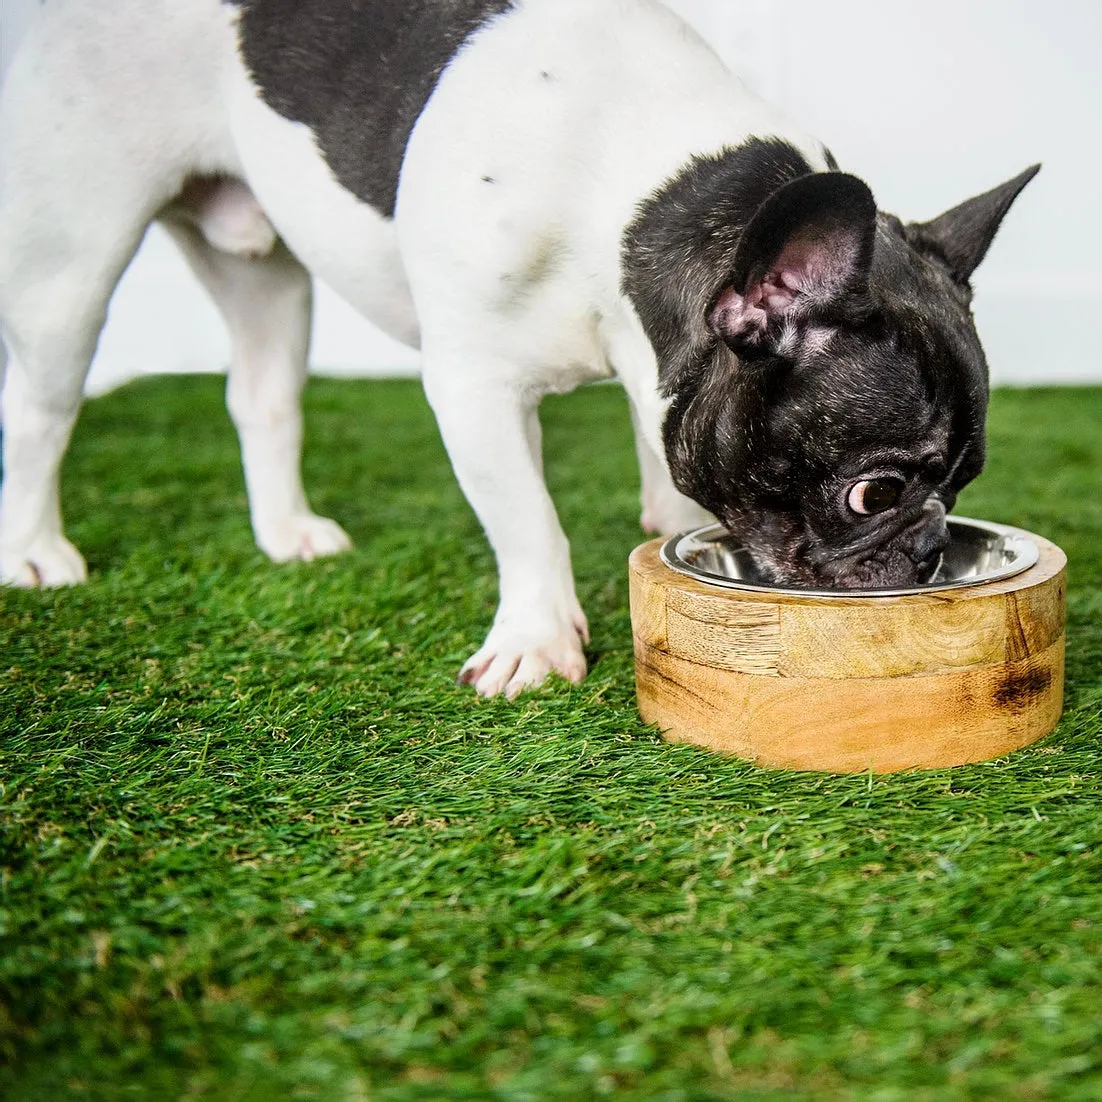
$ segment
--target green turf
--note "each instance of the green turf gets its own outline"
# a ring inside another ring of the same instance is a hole
[[[489,625],[496,591],[490,555],[453,477],[416,384],[313,382],[308,392],[308,481],[316,506],[344,522],[358,549],[338,562],[272,567],[251,545],[236,451],[216,378],[149,380],[87,405],[66,468],[68,532],[88,556],[92,582],[71,592],[0,592],[0,1096],[9,1099],[99,1098],[330,1099],[760,1099],[1102,1098],[1102,389],[999,392],[993,401],[989,471],[965,495],[960,511],[1031,527],[1063,544],[1071,559],[1068,713],[1052,739],[996,763],[925,775],[841,778],[768,772],[663,743],[635,714],[625,558],[640,536],[630,432],[622,393],[599,387],[545,405],[549,474],[574,550],[579,591],[593,628],[590,678],[578,689],[557,683],[514,704],[479,701],[453,677]]]

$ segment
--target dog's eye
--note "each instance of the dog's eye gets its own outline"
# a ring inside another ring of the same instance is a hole
[[[898,503],[905,488],[902,480],[894,478],[876,478],[862,481],[852,487],[848,496],[849,507],[854,513],[864,516],[879,514],[894,508]]]

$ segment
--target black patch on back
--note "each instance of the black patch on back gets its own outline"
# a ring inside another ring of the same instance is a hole
[[[334,176],[345,188],[389,218],[394,214],[401,168],[410,135],[445,68],[474,32],[512,7],[513,0],[227,0],[240,8],[240,46],[243,58],[266,103],[284,118],[309,125]]]

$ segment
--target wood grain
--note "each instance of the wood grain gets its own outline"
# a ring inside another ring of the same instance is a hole
[[[1014,579],[956,590],[894,598],[821,598],[721,589],[678,574],[660,562],[660,539],[637,548],[629,562],[639,707],[644,719],[660,726],[671,741],[695,743],[771,766],[843,772],[941,767],[994,758],[1041,738],[1055,727],[1062,709],[1066,606],[1066,557],[1053,543],[1034,536],[1042,552],[1037,566]]]

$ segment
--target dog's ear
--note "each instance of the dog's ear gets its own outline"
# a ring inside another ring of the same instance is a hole
[[[738,353],[762,347],[773,320],[808,317],[836,305],[845,297],[861,293],[867,286],[876,226],[877,206],[870,190],[860,179],[838,171],[808,174],[781,187],[757,210],[740,239],[729,281],[709,310],[710,328]]]
[[[994,189],[968,200],[928,222],[908,225],[906,232],[907,240],[917,249],[933,254],[947,265],[955,280],[965,285],[985,256],[1002,221],[1016,198],[1040,170],[1040,164],[1030,167],[1019,175]]]

